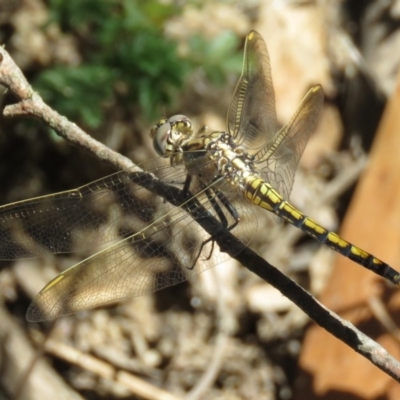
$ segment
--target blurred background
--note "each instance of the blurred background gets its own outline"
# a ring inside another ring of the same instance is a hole
[[[242,66],[244,40],[250,29],[256,29],[266,42],[270,56],[279,124],[287,123],[310,86],[319,83],[324,87],[325,103],[320,120],[301,160],[291,198],[294,205],[330,230],[340,231],[345,220],[345,238],[400,269],[396,240],[400,234],[397,185],[388,178],[396,175],[397,157],[388,151],[397,149],[399,139],[378,128],[387,102],[400,105],[397,83],[400,58],[400,1],[311,0],[183,1],[164,0],[0,0],[0,40],[35,89],[49,105],[103,143],[139,163],[155,156],[148,135],[153,124],[163,115],[186,114],[198,128],[205,124],[216,130],[225,130],[226,112]],[[205,272],[195,280],[115,306],[62,318],[55,323],[27,324],[24,314],[32,298],[56,273],[79,261],[79,255],[0,263],[0,325],[7,326],[1,334],[0,398],[14,398],[16,391],[37,373],[37,387],[22,398],[139,399],[143,398],[236,399],[366,399],[399,398],[393,381],[347,347],[324,354],[332,338],[319,335],[306,315],[272,288],[232,261]],[[261,210],[258,215],[259,233],[250,246],[336,311],[350,310],[363,331],[384,342],[394,355],[399,355],[396,320],[400,315],[400,299],[391,288],[353,263],[341,270],[335,254],[288,225],[274,221]],[[116,171],[77,148],[73,148],[40,122],[28,119],[7,119],[0,116],[0,204],[8,203],[77,187]],[[368,168],[375,165],[381,168],[378,182],[387,185],[356,196],[359,177],[368,182]],[[374,218],[374,197],[384,201],[387,192],[386,215]],[[10,93],[0,92],[2,107],[15,101]],[[14,348],[6,341],[13,333],[21,342]],[[400,136],[398,120],[385,124]],[[357,207],[361,207],[359,220],[347,222]],[[131,387],[136,376],[148,392]],[[396,243],[388,249],[379,247],[379,242]],[[130,380],[125,382],[115,371],[126,373]],[[360,230],[367,236],[365,243],[356,236]],[[378,134],[382,145],[375,149]]]

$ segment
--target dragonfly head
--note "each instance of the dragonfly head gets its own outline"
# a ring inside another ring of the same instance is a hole
[[[182,140],[193,133],[192,123],[189,118],[183,115],[175,115],[167,119],[163,118],[156,124],[152,127],[150,134],[153,139],[153,147],[160,156],[166,157],[178,151]]]

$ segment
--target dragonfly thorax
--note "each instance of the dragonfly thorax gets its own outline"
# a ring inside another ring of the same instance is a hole
[[[232,136],[226,132],[214,132],[205,139],[205,147],[208,156],[212,161],[216,163],[218,175],[224,177],[227,182],[236,187],[243,189],[245,185],[245,179],[249,176],[254,174],[255,170],[254,161],[254,157],[250,155],[244,150],[242,146],[236,144]]]

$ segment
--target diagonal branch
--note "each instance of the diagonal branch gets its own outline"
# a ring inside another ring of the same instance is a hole
[[[244,266],[279,290],[284,295],[290,299],[317,323],[329,332],[396,380],[400,383],[400,363],[391,356],[384,348],[362,333],[351,324],[323,306],[310,294],[242,243],[226,229],[193,199],[183,204],[185,209],[215,240],[221,248]],[[39,119],[51,127],[62,137],[71,143],[84,148],[98,158],[113,165],[119,169],[131,168],[134,164],[128,159],[115,152],[93,139],[74,124],[54,111],[45,104],[38,94],[34,92],[19,69],[5,50],[0,47],[0,83],[9,89],[17,97],[18,102],[5,108],[4,115],[9,117],[24,116],[31,116]],[[144,180],[147,184],[146,188],[174,204],[182,193],[176,188],[168,186],[151,175],[147,174],[148,178]]]

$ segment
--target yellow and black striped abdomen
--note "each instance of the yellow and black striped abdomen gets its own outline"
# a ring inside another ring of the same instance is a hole
[[[277,215],[303,231],[321,243],[325,244],[334,250],[355,262],[383,277],[400,287],[400,274],[384,262],[367,252],[341,238],[339,235],[324,228],[310,218],[306,216],[281,197],[270,185],[260,178],[253,176],[247,176],[244,193],[244,197],[249,201]]]

